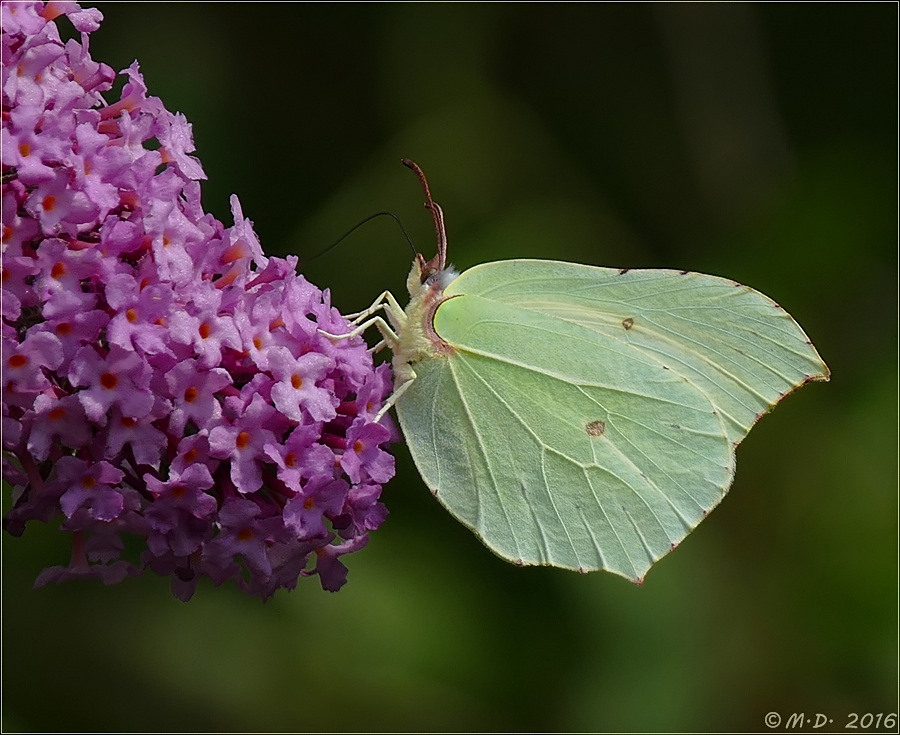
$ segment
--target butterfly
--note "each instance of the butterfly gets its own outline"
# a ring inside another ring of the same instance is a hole
[[[515,259],[481,264],[459,274],[446,264],[447,244],[442,209],[432,198],[424,173],[414,161],[402,160],[420,178],[437,232],[437,254],[429,260],[417,253],[407,280],[410,299],[406,309],[387,291],[367,309],[352,316],[355,329],[334,339],[348,338],[375,326],[384,339],[373,349],[391,349],[395,388],[376,419],[393,406],[414,462],[433,495],[496,554],[518,565],[548,565],[581,571],[608,570],[640,584],[651,565],[674,548],[725,497],[735,474],[735,449],[756,422],[788,394],[807,383],[829,379],[829,370],[802,329],[782,307],[757,291],[728,279],[686,271],[614,269],[550,260]]]

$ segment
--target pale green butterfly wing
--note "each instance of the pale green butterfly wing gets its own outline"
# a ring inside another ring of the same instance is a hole
[[[517,260],[485,264],[469,270],[450,284],[434,319],[435,330],[455,351],[415,362],[416,378],[395,405],[410,451],[425,481],[442,503],[499,555],[520,564],[546,564],[582,570],[606,569],[638,581],[655,561],[674,547],[726,493],[734,473],[733,445],[746,434],[756,417],[797,385],[827,373],[802,331],[783,310],[762,295],[719,278],[671,271],[619,271],[558,262]]]
[[[732,451],[721,421],[706,397],[681,377],[641,354],[634,354],[585,329],[467,295],[445,303],[439,310],[435,327],[459,349],[451,358],[428,359],[416,364],[417,378],[396,405],[410,451],[425,481],[451,513],[477,533],[497,554],[521,564],[546,564],[582,570],[609,569],[636,580],[695,525],[707,509],[716,504],[733,476]],[[595,356],[604,351],[614,369],[605,371]],[[467,331],[464,344],[454,336]]]
[[[829,379],[828,369],[803,331],[785,310],[766,296],[731,280],[696,273],[667,270],[617,270],[556,261],[510,260],[475,266],[449,285],[444,295],[470,294],[546,314],[584,327],[647,352],[686,377],[709,397],[725,420],[729,438],[737,444],[762,414],[770,410],[783,396],[809,381]]]

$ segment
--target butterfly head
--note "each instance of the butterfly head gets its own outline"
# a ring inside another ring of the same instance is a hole
[[[434,297],[441,294],[444,290],[460,273],[451,265],[444,267],[436,267],[433,259],[427,262],[422,254],[417,254],[407,280],[407,287],[410,297],[423,296],[428,292]]]

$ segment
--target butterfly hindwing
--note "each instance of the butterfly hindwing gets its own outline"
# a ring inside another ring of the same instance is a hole
[[[435,328],[455,351],[417,363],[417,378],[396,406],[403,431],[420,472],[442,503],[497,553],[514,562],[588,570],[607,569],[637,581],[657,559],[679,542],[723,496],[733,475],[733,451],[719,415],[703,393],[655,359],[581,325],[477,296],[458,296],[445,302],[436,313]]]

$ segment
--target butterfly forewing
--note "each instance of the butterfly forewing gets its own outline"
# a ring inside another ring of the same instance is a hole
[[[729,280],[697,273],[666,270],[620,270],[553,261],[514,260],[489,263],[470,269],[452,283],[445,294],[464,293],[515,306],[581,326],[644,353],[682,375],[707,395],[723,417],[730,441],[738,444],[761,414],[771,409],[783,396],[808,381],[828,379],[828,370],[800,326],[777,303],[752,289]]]

